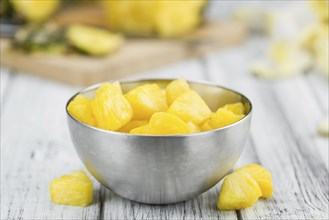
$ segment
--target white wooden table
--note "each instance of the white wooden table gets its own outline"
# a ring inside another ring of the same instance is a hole
[[[149,205],[141,204],[124,199],[107,190],[94,180],[95,187],[93,204],[84,208],[51,204],[49,193],[49,184],[52,179],[77,169],[84,169],[75,152],[68,133],[65,112],[65,104],[69,97],[79,89],[69,86],[1,69],[1,219],[240,219],[328,219],[329,182],[328,169],[328,138],[318,137],[316,130],[317,122],[328,113],[328,80],[316,73],[312,73],[274,82],[254,78],[248,72],[248,65],[264,48],[262,41],[249,41],[243,45],[198,59],[188,61],[163,68],[148,74],[147,76],[183,76],[188,79],[200,79],[212,81],[239,91],[249,97],[255,105],[250,136],[244,152],[236,167],[249,163],[258,163],[270,170],[273,176],[275,192],[273,198],[266,200],[260,199],[253,207],[238,211],[216,211],[216,204],[221,182],[207,192],[190,201],[169,205]]]

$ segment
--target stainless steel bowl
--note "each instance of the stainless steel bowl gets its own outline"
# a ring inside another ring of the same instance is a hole
[[[183,135],[166,135],[162,136],[140,135],[134,135],[104,130],[87,125],[77,120],[67,112],[68,124],[72,140],[80,158],[92,175],[107,188],[128,199],[144,203],[157,204],[165,204],[178,202],[190,199],[208,190],[220,181],[234,166],[241,154],[248,135],[251,118],[251,103],[246,97],[239,93],[223,87],[206,82],[190,82],[191,88],[198,92],[208,104],[212,111],[225,104],[241,101],[246,107],[246,116],[238,122],[222,128],[210,131]],[[156,80],[122,81],[121,85],[124,92],[142,84],[155,82],[164,88],[171,80]],[[78,94],[83,94],[91,98],[95,95],[95,90],[102,84],[98,84],[82,90]],[[67,102],[69,103],[77,94]]]

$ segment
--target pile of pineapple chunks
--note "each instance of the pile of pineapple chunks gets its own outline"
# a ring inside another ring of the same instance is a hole
[[[315,12],[316,18],[313,18],[311,11],[308,8],[301,11],[289,9],[263,13],[255,13],[259,15],[256,17],[252,14],[240,13],[240,19],[250,17],[254,20],[257,19],[266,22],[265,29],[270,38],[270,44],[265,57],[256,62],[251,65],[251,72],[257,76],[269,79],[278,79],[308,72],[311,68],[329,78],[329,67],[328,63],[329,57],[329,0],[310,0],[308,3],[313,12]],[[305,24],[301,24],[304,20]]]
[[[102,1],[107,12],[106,14],[109,26],[111,30],[123,32],[129,35],[140,36],[158,36],[163,38],[174,37],[179,37],[190,32],[200,24],[202,20],[202,10],[206,4],[207,0],[201,0],[185,1],[179,0],[171,1],[161,0],[149,1],[145,0],[133,1],[127,0],[125,1]]]
[[[192,90],[187,82],[183,79],[177,79],[168,84],[165,90],[162,90],[159,85],[153,83],[141,85],[123,94],[119,82],[105,83],[97,89],[95,97],[91,100],[81,94],[77,95],[68,105],[68,111],[73,117],[82,122],[89,125],[106,130],[135,134],[150,135],[164,135],[187,134],[210,130],[226,126],[242,119],[245,115],[244,105],[240,102],[226,105],[219,108],[216,112],[212,112],[206,103],[198,93]]]
[[[268,199],[272,197],[273,191],[272,177],[270,172],[263,167],[257,164],[250,164],[236,170],[231,174],[225,177],[220,192],[217,205],[218,209],[223,210],[238,210],[252,206],[256,201],[260,198]]]

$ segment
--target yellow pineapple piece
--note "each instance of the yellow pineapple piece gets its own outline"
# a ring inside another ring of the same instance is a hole
[[[103,0],[106,11],[107,20],[110,28],[117,31],[122,31],[131,35],[146,36],[157,35],[161,37],[175,37],[180,36],[189,32],[198,26],[202,19],[201,11],[206,1],[204,0],[197,0],[191,1],[177,0],[173,1],[161,0],[152,1],[144,0],[107,1]]]
[[[242,172],[234,172],[225,178],[220,192],[217,205],[218,209],[223,210],[240,210],[240,209],[252,206],[258,199],[262,194],[261,190],[257,183],[249,174]]]
[[[84,123],[92,126],[96,126],[96,122],[94,116],[92,112],[91,105],[91,100],[88,99],[88,98],[81,94],[79,94],[70,102],[67,108],[68,112],[75,118],[80,121]]]
[[[320,122],[318,124],[317,130],[319,135],[323,136],[324,137],[329,137],[329,119],[327,116],[326,118],[322,118]]]
[[[75,171],[70,174],[62,176],[53,180],[50,185],[50,193],[52,202],[59,204],[67,205],[80,206],[86,206],[92,203],[93,197],[93,185],[91,181],[86,174],[82,171]]]
[[[97,56],[101,56],[106,55],[115,51],[122,46],[124,41],[123,37],[119,34],[114,34],[102,29],[88,26],[84,25],[73,25],[68,28],[66,36],[70,43],[72,45],[80,50],[92,55]]]
[[[166,96],[168,105],[170,106],[174,100],[178,97],[183,93],[190,90],[188,83],[183,79],[173,80],[170,84],[169,83],[166,89]]]
[[[271,173],[267,170],[261,166],[257,164],[250,164],[236,170],[235,172],[243,172],[248,174],[256,181],[260,188],[262,192],[262,197],[265,198],[269,198],[271,197],[273,193],[273,189]]]
[[[213,129],[220,128],[231,124],[243,118],[244,116],[243,114],[239,115],[235,114],[231,111],[224,108],[219,108],[210,118],[208,122],[209,126]]]
[[[149,123],[148,122],[147,120],[133,120],[129,122],[117,131],[127,133],[131,132],[129,131],[135,128],[140,127]]]
[[[48,18],[50,15],[54,13],[60,4],[60,0],[41,0],[43,1],[37,0],[9,0],[12,5],[15,11],[17,12],[27,19],[28,21],[33,22],[40,22]]]
[[[164,112],[157,112],[159,113],[154,113],[150,119],[150,120],[149,124],[133,129],[129,132],[132,134],[164,134],[162,135],[171,134],[184,134],[191,133],[191,130],[189,126],[182,120],[178,117],[174,115]]]
[[[140,0],[138,1],[133,0],[117,1],[110,1],[102,0],[103,4],[106,10],[107,22],[109,26],[112,30],[124,32],[129,35],[148,36],[154,34],[154,18],[156,15],[156,10],[157,1]]]
[[[205,121],[207,122],[204,122],[200,129],[202,130],[200,131],[208,131],[213,129],[209,124],[209,120]]]
[[[91,104],[92,110],[96,120],[97,127],[108,130],[116,131],[130,121],[133,115],[133,110],[129,103],[122,94],[121,88],[118,82],[112,83],[104,83],[101,87],[97,89],[95,97]]]
[[[235,114],[239,115],[243,115],[245,111],[244,106],[241,102],[239,102],[237,103],[224,105],[226,106],[222,107],[228,110],[229,110]]]
[[[175,115],[179,117],[186,122],[190,121],[196,124],[196,125],[200,125],[210,117],[212,113],[208,106],[205,102],[200,96],[199,94],[192,90],[189,90],[180,95],[176,100],[172,103],[167,112]]]
[[[189,133],[196,133],[201,131],[200,127],[192,122],[188,122],[187,124],[190,129],[191,132]]]
[[[158,1],[158,8],[161,8],[157,12],[155,19],[155,30],[157,34],[161,37],[175,37],[180,36],[189,32],[198,26],[202,18],[201,14],[201,10],[205,4],[204,0],[187,1],[177,0],[175,1]]]
[[[147,125],[145,125],[135,128],[129,131],[131,132],[128,133],[133,134],[141,134],[145,135],[152,134],[151,127],[148,123]]]
[[[145,84],[134,89],[125,94],[125,98],[127,99],[131,106],[133,110],[133,119],[136,120],[147,120],[151,117],[153,113],[158,112],[166,111],[168,107],[166,101],[166,99],[160,88],[157,84]]]

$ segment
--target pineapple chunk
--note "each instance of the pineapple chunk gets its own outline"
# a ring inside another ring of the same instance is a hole
[[[189,90],[190,89],[188,83],[183,79],[173,80],[170,84],[169,83],[166,89],[166,96],[168,105],[170,106],[174,100],[178,97],[183,93]]]
[[[239,103],[229,104],[226,105],[222,108],[229,110],[235,114],[239,115],[243,115],[245,111],[244,106],[241,102],[237,102]]]
[[[213,129],[209,124],[209,120],[205,121],[207,122],[204,122],[200,129],[202,130],[200,131],[206,131],[213,130]]]
[[[257,164],[250,164],[236,170],[235,172],[243,172],[248,174],[256,181],[260,188],[262,192],[262,197],[267,199],[271,197],[273,193],[273,189],[271,173],[269,171]]]
[[[82,171],[75,171],[70,174],[61,177],[53,180],[50,185],[50,193],[52,202],[59,204],[67,205],[80,206],[86,206],[92,203],[93,197],[93,185],[91,181],[86,174]]]
[[[150,125],[148,124],[146,125],[145,125],[135,128],[129,131],[131,132],[128,133],[133,134],[141,134],[145,135],[152,134],[152,129]]]
[[[123,37],[119,34],[114,34],[102,29],[83,25],[74,25],[69,27],[66,36],[71,45],[86,53],[96,56],[101,56],[106,55],[115,51],[122,46],[123,42],[124,42]]]
[[[84,123],[92,126],[96,126],[96,122],[94,116],[92,112],[91,105],[91,100],[90,100],[86,97],[83,95],[79,94],[70,102],[67,108],[68,112],[75,118],[80,121]]]
[[[97,89],[95,97],[91,104],[92,110],[96,120],[97,127],[108,130],[116,131],[130,121],[133,115],[133,111],[129,103],[122,94],[121,88],[118,82],[112,83],[104,83],[101,87]]]
[[[204,0],[196,0],[190,1],[178,0],[172,1],[160,0],[152,1],[140,0],[136,1],[132,0],[127,0],[123,1],[102,1],[107,11],[106,15],[108,22],[110,28],[117,31],[122,31],[131,35],[146,36],[157,35],[161,37],[176,37],[187,33],[194,29],[202,21],[201,11],[206,1]]]
[[[195,133],[200,132],[200,127],[192,122],[188,122],[187,124],[190,129],[191,132],[189,133]]]
[[[236,114],[224,107],[225,108],[220,108],[215,112],[217,113],[213,113],[210,118],[207,122],[210,128],[213,129],[220,128],[231,124],[243,118],[244,116],[243,114],[239,114],[239,115]],[[208,127],[204,124],[201,128],[205,129]]]
[[[240,210],[240,209],[252,206],[258,199],[262,194],[261,190],[256,181],[248,174],[244,172],[234,172],[225,178],[220,192],[217,205],[218,209],[223,210]]]
[[[132,107],[133,111],[133,119],[136,120],[147,120],[151,117],[153,113],[158,112],[166,111],[168,107],[166,101],[166,99],[160,88],[157,84],[145,84],[134,89],[125,94],[125,97],[128,101]]]
[[[167,112],[175,115],[179,117],[186,122],[190,121],[198,125],[202,124],[205,121],[210,117],[212,113],[208,106],[200,96],[200,95],[192,90],[189,90],[180,95],[176,100],[172,103]]]
[[[45,20],[54,13],[60,4],[60,0],[41,0],[43,1],[37,0],[10,0],[10,2],[14,8],[16,12],[20,14],[30,22],[40,22]]]
[[[147,120],[133,120],[129,122],[117,131],[127,133],[131,132],[129,131],[135,128],[140,127],[149,123],[148,122]]]
[[[150,119],[150,120],[149,124],[139,127],[136,128],[130,131],[131,134],[164,134],[162,135],[171,134],[184,134],[191,133],[191,130],[189,126],[182,120],[178,117],[174,115],[164,112],[157,112],[159,113],[154,113]]]
[[[189,32],[198,26],[201,20],[201,10],[205,4],[205,0],[201,0],[187,1],[189,2],[176,0],[177,1],[158,1],[158,7],[162,10],[158,10],[155,19],[155,29],[157,34],[161,37],[174,37],[181,36]]]

